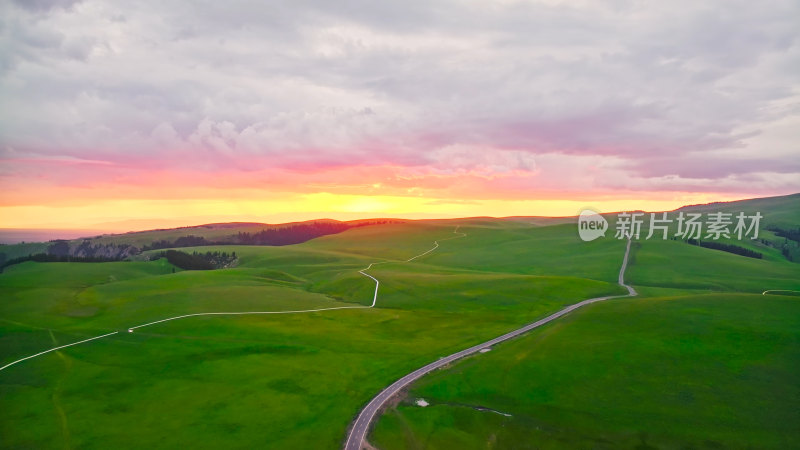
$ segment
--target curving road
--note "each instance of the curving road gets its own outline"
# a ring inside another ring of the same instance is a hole
[[[369,428],[379,411],[387,401],[402,389],[423,376],[452,362],[504,341],[509,340],[563,316],[585,305],[609,299],[636,296],[637,294],[634,288],[624,283],[624,276],[628,262],[631,244],[629,237],[618,278],[618,284],[629,290],[627,295],[610,296],[588,299],[569,306],[549,316],[498,337],[442,358],[408,374],[396,381],[373,398],[361,411],[350,428],[344,448],[346,450],[361,450]]]
[[[792,290],[784,290],[773,289],[769,290],[766,290],[762,292],[762,295],[767,295],[768,293],[775,292],[783,292],[800,293],[800,291]]]
[[[393,260],[371,263],[366,268],[359,270],[359,273],[371,279],[375,282],[375,288],[373,297],[373,301],[370,306],[362,305],[344,306],[301,310],[275,311],[218,312],[193,313],[171,317],[127,328],[127,332],[131,333],[137,329],[165,322],[192,317],[209,316],[265,315],[278,314],[292,314],[339,310],[352,309],[367,309],[375,307],[377,301],[379,285],[379,280],[365,272],[373,267],[374,265],[392,263],[401,263],[408,262],[432,252],[439,247],[439,241],[441,241],[465,237],[466,234],[458,231],[460,226],[456,226],[453,233],[457,235],[449,238],[440,239],[434,241],[434,245],[431,249],[405,260]],[[114,331],[109,333],[68,344],[55,347],[17,360],[0,367],[0,372],[18,363],[62,349],[118,334],[121,331]]]

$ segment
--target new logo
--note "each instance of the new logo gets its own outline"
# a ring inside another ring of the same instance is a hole
[[[591,241],[600,237],[604,237],[606,232],[608,229],[608,223],[605,218],[601,216],[598,212],[592,209],[586,208],[581,211],[578,218],[578,225],[579,237],[584,241]]]

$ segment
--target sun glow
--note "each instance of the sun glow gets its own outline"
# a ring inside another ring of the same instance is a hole
[[[156,199],[150,198],[128,199],[73,199],[67,204],[0,205],[0,228],[41,228],[64,229],[88,228],[109,231],[124,231],[192,225],[215,222],[246,221],[273,223],[328,218],[342,220],[376,217],[415,218],[448,218],[478,216],[574,216],[582,207],[591,206],[605,212],[638,209],[654,211],[671,210],[686,204],[702,203],[712,200],[735,199],[721,195],[686,195],[669,197],[649,195],[601,198],[572,199],[554,198],[522,199],[466,199],[417,196],[344,194],[328,192],[305,193],[301,194],[254,191],[239,191],[226,195],[181,199]]]

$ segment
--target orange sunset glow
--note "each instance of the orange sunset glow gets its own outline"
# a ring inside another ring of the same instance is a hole
[[[0,0],[0,449],[109,449],[447,450],[800,448],[800,0],[335,0]]]
[[[160,27],[152,28],[147,12],[90,1],[3,5],[2,16],[26,27],[26,34],[4,26],[5,62],[0,78],[4,106],[0,111],[0,228],[123,231],[227,221],[283,222],[320,218],[348,219],[373,217],[570,216],[587,205],[603,210],[669,210],[688,204],[786,194],[800,190],[800,169],[796,163],[800,116],[789,106],[797,101],[798,89],[780,89],[764,80],[798,86],[788,62],[798,51],[776,28],[745,48],[720,40],[717,47],[701,48],[677,41],[664,45],[660,36],[665,11],[656,6],[644,12],[589,4],[453,5],[453,18],[485,17],[487,23],[470,29],[435,14],[423,21],[395,12],[395,22],[385,23],[377,11],[347,18],[320,6],[282,10],[278,16],[222,14],[175,4],[159,12]],[[580,35],[561,35],[541,17],[563,17]],[[204,23],[203,32],[182,27],[179,23]],[[687,5],[687,16],[704,14]],[[687,35],[705,33],[688,25]]]

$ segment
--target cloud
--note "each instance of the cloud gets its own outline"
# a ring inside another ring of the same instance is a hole
[[[68,9],[82,0],[13,0],[13,3],[19,7],[27,10],[36,12],[47,11],[56,8]]]
[[[393,166],[400,177],[432,176],[483,177],[498,189],[515,180],[514,190],[571,189],[571,174],[604,172],[618,189],[714,189],[714,180],[747,183],[748,189],[799,189],[800,167],[783,161],[798,159],[800,136],[796,126],[800,93],[800,45],[796,28],[800,5],[790,0],[642,3],[625,1],[583,2],[537,1],[436,2],[304,1],[266,5],[261,2],[120,2],[35,0],[0,5],[0,156],[6,165],[29,154],[65,160],[103,161],[135,171],[171,168],[241,172],[275,169],[322,171],[352,165]],[[586,189],[608,187],[601,173],[574,180]],[[769,181],[771,174],[787,176],[779,185]]]

